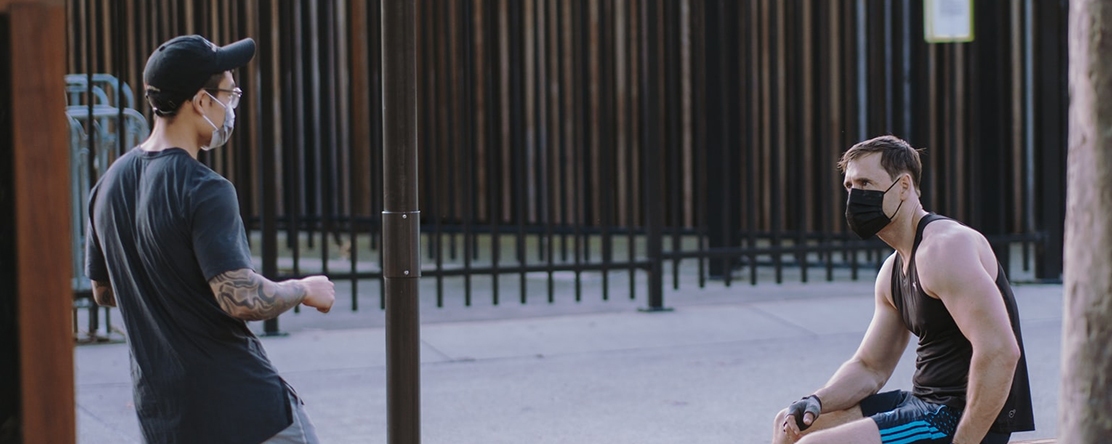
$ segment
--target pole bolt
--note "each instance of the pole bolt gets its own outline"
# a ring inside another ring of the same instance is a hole
[[[409,270],[404,270],[404,275],[408,275],[410,274]]]

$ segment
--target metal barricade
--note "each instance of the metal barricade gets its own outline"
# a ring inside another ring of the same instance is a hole
[[[149,134],[149,127],[144,116],[133,108],[134,98],[129,86],[108,74],[93,74],[91,89],[88,75],[73,74],[66,76],[66,117],[69,124],[72,224],[72,260],[73,274],[72,287],[75,295],[73,312],[74,334],[80,342],[103,342],[121,339],[112,335],[121,331],[112,327],[110,307],[104,307],[104,330],[100,325],[100,311],[93,301],[91,284],[84,274],[86,228],[88,220],[88,201],[90,188],[117,156],[142,142]],[[87,309],[87,328],[83,333],[79,328],[81,309]]]
[[[93,87],[92,93],[96,99],[93,105],[121,106],[126,109],[135,109],[134,95],[126,82],[121,83],[117,78],[109,74],[92,74],[91,78]],[[85,74],[71,74],[65,76],[67,97],[67,106],[87,105],[82,99],[89,86],[90,75]],[[121,95],[121,103],[115,103],[113,99],[118,91]]]

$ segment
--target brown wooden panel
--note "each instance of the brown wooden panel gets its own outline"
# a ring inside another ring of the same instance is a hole
[[[0,14],[7,14],[12,6],[18,4],[36,4],[54,6],[65,5],[65,0],[0,0]]]
[[[449,98],[447,92],[450,87],[447,64],[449,35],[446,28],[443,24],[448,13],[447,8],[429,3],[431,7],[427,11],[430,18],[422,23],[430,24],[431,38],[426,48],[432,52],[432,63],[425,68],[429,74],[431,82],[428,93],[433,100],[424,103],[432,103],[431,109],[427,111],[432,117],[429,127],[432,131],[422,133],[428,137],[424,140],[428,143],[421,152],[432,154],[418,162],[425,164],[431,163],[431,168],[421,171],[431,171],[430,176],[421,182],[432,186],[425,190],[426,199],[432,199],[431,203],[422,207],[427,212],[439,219],[443,219],[447,213],[446,209],[449,203],[447,197],[447,156],[449,152],[449,129],[448,125],[449,111],[446,105]],[[506,210],[512,208],[506,203]],[[507,129],[511,126],[506,124]]]
[[[802,224],[798,227],[801,231],[810,232],[816,229],[812,209],[817,210],[816,194],[810,191],[815,189],[815,177],[822,177],[814,169],[830,166],[818,166],[816,160],[817,150],[811,148],[816,146],[814,135],[817,128],[814,123],[816,94],[814,83],[810,79],[817,76],[813,62],[816,58],[812,45],[813,1],[805,1],[802,5],[802,24],[801,28],[802,38],[801,70],[803,77],[803,82],[801,94],[803,123],[801,137],[803,155],[801,168],[805,171],[802,176],[805,203],[803,207],[806,213],[795,216],[802,219]],[[796,159],[788,159],[790,163]]]
[[[1019,207],[1030,204],[1021,183],[1023,105],[1019,95],[1019,9],[988,8],[1011,19],[996,37],[1012,88],[1009,98],[981,94],[983,41],[943,46],[922,43],[920,8],[847,0],[741,1],[540,0],[421,0],[418,29],[421,117],[424,163],[426,220],[454,226],[474,203],[478,225],[515,223],[522,213],[529,223],[573,232],[575,220],[592,227],[610,221],[626,227],[640,225],[643,136],[661,139],[668,161],[662,198],[668,224],[697,229],[708,217],[706,203],[730,207],[721,222],[742,235],[779,229],[788,236],[844,236],[844,191],[839,189],[832,160],[860,139],[891,131],[929,148],[923,201],[930,209],[975,221],[990,192],[978,170],[986,165],[982,146],[987,133],[1007,135],[999,141],[1006,183],[1000,183],[999,202],[1008,202],[1007,229],[1024,231]],[[142,65],[155,44],[193,29],[222,44],[245,35],[269,35],[259,54],[270,54],[249,77],[265,77],[267,92],[256,86],[247,94],[271,96],[258,110],[245,107],[238,147],[203,158],[238,185],[249,225],[258,211],[260,174],[276,177],[280,225],[298,210],[302,230],[335,199],[345,202],[350,192],[355,206],[338,211],[371,217],[372,232],[380,196],[378,174],[326,174],[339,158],[376,172],[379,114],[377,2],[350,0],[322,3],[245,0],[168,0],[164,2],[69,0],[70,72],[109,72],[139,88]],[[661,101],[648,106],[661,127],[642,130],[641,86],[649,86]],[[707,11],[730,13],[727,30],[708,43]],[[997,119],[1010,128],[982,128],[983,110],[1003,106],[1010,119]],[[258,171],[259,149],[278,149],[276,171]],[[729,120],[709,139],[702,132],[722,112]],[[731,177],[705,185],[708,164]],[[909,59],[913,76],[907,80],[900,67]],[[726,85],[707,91],[707,77]],[[472,185],[475,203],[460,197]],[[897,30],[892,23],[911,23],[911,31]],[[351,11],[347,16],[325,17],[333,11]],[[341,185],[327,197],[326,183]],[[646,45],[660,50],[643,58]],[[267,118],[246,119],[254,111]],[[727,155],[707,158],[720,149]],[[350,103],[327,98],[350,97]]]
[[[62,80],[65,64],[65,8],[59,3],[41,4],[13,3],[10,8],[12,40],[11,53],[13,67],[35,67],[31,69],[13,69],[11,78],[13,114],[13,179],[15,191],[16,249],[18,259],[17,288],[20,346],[23,427],[24,441],[30,443],[73,443],[76,437],[74,399],[73,340],[71,335],[70,312],[72,306],[71,271],[68,266],[58,267],[70,257],[69,180],[65,120],[61,118],[65,100]]]
[[[509,221],[513,216],[513,202],[511,184],[513,164],[511,158],[511,143],[512,137],[510,109],[511,90],[510,71],[511,58],[509,44],[510,39],[517,37],[510,34],[509,15],[509,7],[508,0],[499,0],[497,6],[498,26],[498,68],[501,81],[498,95],[500,99],[500,145],[494,148],[500,153],[501,179],[502,184],[499,207],[502,211],[497,222]]]
[[[552,35],[548,21],[552,16],[549,12],[547,0],[538,0],[536,7],[536,34],[537,44],[536,49],[538,53],[536,57],[537,69],[536,99],[537,103],[537,133],[534,137],[538,144],[544,147],[537,159],[541,169],[538,181],[538,192],[536,196],[537,222],[543,224],[547,221],[543,215],[551,214],[552,204],[552,181],[550,165],[553,165],[552,125],[554,113],[550,111],[551,104],[549,82],[554,69],[551,65],[551,46],[553,42]]]
[[[681,179],[682,192],[679,197],[683,203],[683,226],[692,227],[695,223],[695,200],[693,179],[697,176],[693,169],[693,111],[692,70],[693,66],[692,57],[692,49],[693,45],[692,32],[691,0],[685,0],[680,3],[680,73],[679,78],[680,86],[681,134],[682,158]]]
[[[630,50],[628,59],[630,63],[630,83],[628,89],[630,98],[629,109],[630,122],[628,139],[631,153],[628,165],[632,165],[630,187],[628,194],[633,202],[630,225],[639,225],[643,212],[641,187],[644,182],[637,166],[641,164],[641,152],[640,148],[642,141],[641,119],[637,118],[641,105],[641,99],[640,92],[642,79],[638,68],[644,49],[641,38],[637,38],[643,31],[645,25],[641,19],[642,16],[640,12],[641,5],[639,1],[630,1],[629,8],[630,38],[628,42]]]
[[[367,0],[353,0],[349,6],[350,27],[349,31],[351,78],[350,82],[351,94],[351,128],[352,132],[351,159],[357,166],[369,166],[372,153],[371,132],[371,125],[367,124],[371,118],[370,67],[368,42],[370,27],[367,18]],[[369,198],[371,188],[371,174],[360,174],[352,178],[354,182],[352,192],[356,194],[356,206],[352,211],[361,216],[369,216],[371,212]]]
[[[244,162],[244,166],[247,173],[244,182],[259,177],[258,166],[259,162],[254,160],[259,159],[259,148],[261,144],[259,125],[246,125],[243,140],[247,146],[241,146],[237,148],[250,153],[244,158],[253,160]],[[261,85],[257,85],[259,77],[259,69],[262,57],[257,53],[252,62],[237,72],[237,81],[246,92],[250,93],[261,90]],[[249,36],[255,39],[257,44],[260,39],[259,34],[259,14],[257,1],[252,1],[247,6],[248,10],[244,12],[245,29],[235,31],[244,36]],[[239,108],[243,110],[243,121],[256,121],[256,117],[261,111],[258,106],[259,102],[257,97],[253,97],[241,101]],[[247,215],[260,214],[261,209],[256,199],[251,199],[250,195],[259,193],[246,193],[238,191],[240,202],[246,202],[246,205],[241,204],[242,209]],[[248,182],[254,185],[251,189],[255,191],[258,180]]]
[[[462,179],[466,176],[462,166],[466,164],[462,158],[466,145],[461,127],[464,122],[461,112],[461,86],[463,69],[460,61],[461,49],[464,43],[459,24],[460,12],[460,2],[454,1],[449,3],[446,28],[449,48],[448,71],[445,76],[448,80],[448,87],[445,93],[449,100],[449,106],[445,107],[450,115],[446,147],[448,151],[445,157],[452,171],[446,172],[445,177],[452,180],[444,180],[449,190],[451,220],[462,220],[460,215],[464,214],[464,205],[465,199],[460,195],[468,190]]]
[[[584,138],[583,142],[588,150],[583,159],[590,164],[589,173],[584,184],[590,187],[584,193],[585,200],[584,204],[595,210],[588,213],[595,215],[597,221],[601,193],[604,189],[599,173],[600,160],[599,156],[600,144],[600,95],[603,91],[599,87],[601,82],[600,75],[600,25],[598,0],[590,0],[586,5],[587,10],[580,13],[586,18],[585,29],[581,29],[581,38],[585,38],[588,49],[585,54],[580,55],[586,57],[587,72],[582,87],[588,90],[588,98],[583,105],[589,122],[584,129],[590,136]]]
[[[574,54],[573,49],[573,39],[572,2],[558,2],[560,6],[562,43],[561,65],[562,71],[562,80],[560,89],[564,104],[563,116],[561,117],[562,129],[562,144],[566,159],[574,159],[575,148],[580,144],[575,129],[575,103],[573,67]],[[574,187],[575,180],[573,162],[562,161],[561,170],[563,172],[561,194],[571,200],[575,200]],[[560,222],[570,223],[575,220],[575,212],[569,209],[576,205],[574,203],[559,206]]]
[[[822,2],[829,8],[826,12],[826,16],[829,22],[830,31],[826,38],[828,59],[830,64],[828,72],[828,92],[830,99],[828,111],[829,120],[823,143],[828,145],[822,147],[831,154],[830,159],[839,159],[843,150],[841,141],[844,136],[842,132],[844,122],[842,113],[844,94],[842,79],[842,66],[843,58],[841,54],[844,49],[840,36],[842,29],[837,4]],[[841,201],[843,197],[838,186],[831,184],[831,193],[826,196],[828,204],[827,213],[833,215],[837,215],[841,209]],[[843,218],[832,217],[824,228],[828,230],[839,231],[843,229]],[[841,184],[840,177],[834,183]],[[834,168],[833,162],[826,167]]]
[[[1010,60],[1014,67],[1011,71],[1011,87],[1009,98],[1011,105],[1012,114],[1010,123],[1012,148],[1010,155],[1014,160],[1011,174],[1013,187],[1011,191],[1013,195],[1012,206],[1012,218],[1009,222],[1014,231],[1021,231],[1024,227],[1023,218],[1025,214],[1023,210],[1024,184],[1022,179],[1024,164],[1024,149],[1023,90],[1023,71],[1021,63],[1023,47],[1022,43],[1023,37],[1021,9],[1016,3],[1010,7],[1010,29],[1008,45],[1011,49]]]
[[[771,172],[771,155],[773,115],[776,111],[771,106],[773,91],[777,83],[773,78],[774,59],[770,43],[773,39],[773,31],[769,29],[774,17],[772,10],[774,5],[769,3],[770,0],[758,0],[757,37],[759,55],[756,65],[760,81],[759,92],[755,96],[756,102],[760,104],[758,129],[756,132],[759,136],[759,153],[756,159],[751,159],[747,161],[757,161],[759,176],[757,189],[749,192],[756,194],[756,205],[759,216],[758,221],[759,227],[768,227],[771,223],[770,215],[772,210],[770,203],[774,186],[764,186],[772,183]],[[754,211],[751,205],[748,211]],[[749,229],[758,230],[757,226]]]
[[[629,224],[629,215],[627,209],[629,172],[625,167],[629,151],[627,134],[628,128],[627,122],[629,118],[627,114],[628,76],[628,23],[626,0],[615,0],[614,5],[614,33],[613,52],[614,56],[613,73],[615,83],[614,90],[616,98],[613,121],[615,128],[615,183],[616,197],[615,204],[616,213],[614,221],[618,224],[624,226]]]
[[[488,164],[489,138],[488,134],[491,104],[487,103],[487,92],[486,84],[488,73],[486,61],[489,57],[486,50],[488,44],[486,41],[489,34],[489,26],[484,22],[485,12],[489,4],[483,0],[473,0],[474,65],[473,88],[474,135],[475,147],[474,153],[476,177],[476,196],[478,200],[475,214],[483,218],[490,213],[491,204],[488,192],[491,174],[488,170]]]
[[[536,3],[532,0],[523,0],[521,4],[522,12],[522,27],[523,34],[521,38],[524,44],[522,49],[523,61],[523,70],[518,72],[523,74],[522,80],[523,88],[522,93],[524,104],[524,118],[520,120],[522,127],[517,129],[525,134],[523,146],[514,147],[518,150],[523,150],[525,170],[520,175],[525,182],[519,185],[524,188],[528,196],[536,196],[537,190],[535,172],[536,152],[535,135],[538,131],[538,125],[536,109],[537,98],[536,89],[536,53],[534,49],[538,38],[534,24]],[[531,202],[527,202],[525,211],[517,214],[523,214],[529,224],[536,223],[536,212],[537,206]]]
[[[564,116],[560,113],[563,102],[563,89],[561,68],[563,61],[563,56],[561,49],[563,34],[560,19],[562,1],[548,1],[549,27],[549,43],[548,56],[551,75],[549,82],[550,100],[549,104],[551,125],[549,131],[550,137],[550,160],[552,164],[550,182],[551,189],[550,194],[552,201],[550,216],[550,220],[554,223],[563,219],[563,209],[559,202],[559,198],[562,194],[561,186],[563,179],[560,173],[560,150],[567,140],[563,131]]]

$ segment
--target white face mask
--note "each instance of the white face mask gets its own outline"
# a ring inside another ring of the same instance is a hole
[[[226,112],[222,127],[217,127],[207,116],[202,113],[202,117],[214,128],[210,142],[206,145],[200,146],[203,150],[207,151],[223,145],[229,140],[230,136],[234,129],[235,119],[235,115],[234,108],[229,107],[219,100],[209,92],[205,91],[211,98],[225,108]]]

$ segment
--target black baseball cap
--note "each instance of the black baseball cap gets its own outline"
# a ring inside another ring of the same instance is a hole
[[[249,37],[224,46],[218,46],[198,34],[176,37],[160,45],[149,57],[144,72],[144,82],[147,96],[156,112],[162,115],[172,114],[180,104],[192,97],[206,82],[213,75],[245,66],[253,58],[256,48],[255,41]]]

